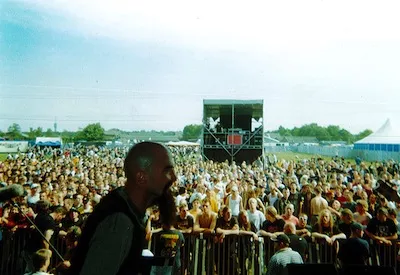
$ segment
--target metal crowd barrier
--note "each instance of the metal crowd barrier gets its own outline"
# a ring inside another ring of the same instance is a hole
[[[245,235],[232,235],[226,236],[220,243],[216,235],[206,234],[184,234],[185,244],[181,250],[181,274],[191,275],[218,274],[243,274],[248,275],[265,274],[269,260],[275,252],[273,242],[268,239],[259,237],[257,242],[251,236]],[[26,246],[29,241],[30,235],[30,230],[19,229],[15,232],[3,231],[3,239],[0,243],[0,275],[15,275],[24,274],[25,269],[24,252]],[[372,266],[391,266],[397,268],[398,264],[397,257],[400,243],[396,241],[390,246],[384,245],[380,245],[370,242],[370,249],[371,253],[368,264]],[[319,264],[336,262],[336,246],[329,245],[324,242],[309,240],[308,252],[304,263],[310,263]],[[53,244],[60,254],[64,255],[66,251],[65,241],[61,238],[56,238]],[[149,243],[149,249],[155,254],[159,234],[153,234],[152,239]],[[56,266],[60,261],[53,252],[53,256],[51,267]]]
[[[252,275],[265,274],[269,260],[275,252],[274,248],[274,244],[270,239],[259,237],[257,242],[252,237],[245,235],[230,235],[225,237],[222,243],[217,241],[218,239],[216,235],[191,234],[184,234],[185,240],[185,245],[181,250],[181,264],[182,262],[181,274],[199,275],[210,274],[239,274]],[[308,242],[308,248],[306,258],[303,263],[318,264],[337,264],[337,253],[342,241],[337,242],[333,245],[328,244],[322,240],[310,240]],[[397,270],[398,265],[397,258],[400,242],[394,241],[391,246],[383,245],[378,245],[371,241],[370,244],[370,257],[368,263],[371,266],[389,266],[393,267]],[[159,234],[153,234],[149,249],[154,253],[158,242]]]

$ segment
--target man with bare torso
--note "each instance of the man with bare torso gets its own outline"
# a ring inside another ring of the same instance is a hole
[[[203,211],[202,213],[198,215],[195,221],[194,230],[195,233],[206,234],[206,238],[200,237],[200,252],[199,250],[200,259],[203,259],[203,254],[205,259],[212,260],[209,258],[212,257],[212,253],[210,253],[209,247],[212,241],[213,241],[212,237],[215,232],[215,230],[217,219],[217,214],[211,210],[211,204],[208,198],[207,198],[202,201]],[[213,265],[206,265],[207,260],[205,262],[199,265],[200,271],[199,269],[200,274],[212,274],[213,270]]]
[[[214,231],[216,224],[217,218],[217,214],[212,211],[211,208],[210,202],[208,199],[204,199],[203,202],[203,212],[197,216],[194,227],[194,231],[200,233],[214,233]]]
[[[315,189],[315,197],[311,199],[311,213],[312,217],[311,224],[313,224],[317,221],[319,213],[323,210],[328,208],[328,204],[327,200],[322,197],[322,188],[319,186],[318,185]]]

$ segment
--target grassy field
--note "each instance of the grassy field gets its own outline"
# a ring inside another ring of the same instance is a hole
[[[0,153],[0,161],[2,161],[6,159],[8,154],[4,154]]]
[[[278,152],[274,154],[276,155],[278,159],[282,159],[286,160],[309,159],[319,157],[327,161],[333,160],[332,159],[332,157],[324,156],[310,154],[291,152]],[[346,163],[348,161],[352,163],[356,163],[354,159],[345,159]]]

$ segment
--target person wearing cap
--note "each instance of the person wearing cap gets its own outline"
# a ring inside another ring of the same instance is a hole
[[[285,226],[284,227],[284,233],[289,237],[290,241],[290,246],[293,250],[298,252],[302,257],[303,261],[305,261],[307,256],[306,257],[308,250],[308,243],[306,239],[297,235],[296,234],[296,227],[294,223],[290,222],[286,222]]]
[[[349,265],[366,265],[370,253],[369,249],[369,245],[367,241],[361,238],[364,236],[363,227],[359,222],[353,222],[350,227],[351,229],[351,234],[349,238],[343,242],[339,249],[338,257],[342,265],[342,266]]]
[[[40,199],[40,190],[38,190],[39,186],[40,185],[36,183],[32,183],[30,187],[30,192],[28,192],[27,201],[29,206],[34,206]]]
[[[267,271],[267,275],[283,275],[287,274],[287,264],[303,264],[303,260],[301,256],[298,252],[294,251],[290,247],[290,241],[289,237],[285,234],[281,234],[271,239],[274,243],[275,248],[276,252],[269,261]]]
[[[379,242],[377,243],[391,245],[393,240],[397,240],[398,236],[397,235],[397,229],[392,219],[388,219],[388,212],[386,208],[379,208],[376,217],[373,217],[369,223],[365,232],[367,236],[373,240]]]

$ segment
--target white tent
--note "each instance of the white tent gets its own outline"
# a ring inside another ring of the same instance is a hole
[[[57,147],[61,147],[62,145],[62,141],[61,137],[37,137],[35,143],[36,146],[42,146]]]
[[[390,119],[386,119],[388,120],[375,132],[361,140],[357,141],[354,145],[354,149],[363,150],[383,151],[398,152],[400,151],[400,127],[393,127]]]
[[[166,145],[171,146],[200,146],[200,144],[195,142],[181,141],[175,142],[171,141],[167,143],[166,144]]]

